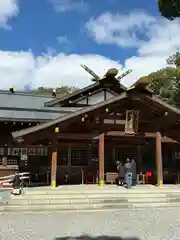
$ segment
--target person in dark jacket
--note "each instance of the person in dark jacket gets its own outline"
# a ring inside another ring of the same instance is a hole
[[[13,189],[19,189],[21,184],[21,182],[20,178],[19,173],[15,173],[14,177],[12,181],[12,182]]]
[[[126,186],[128,189],[132,187],[132,163],[129,158],[127,158],[125,164],[124,163],[125,176],[125,180]]]
[[[123,185],[124,181],[124,167],[122,163],[120,162],[122,161],[117,161],[116,165],[117,164],[118,181],[118,185]]]
[[[132,186],[135,186],[136,185],[137,177],[136,167],[136,163],[134,159],[133,158],[131,162],[132,164]]]

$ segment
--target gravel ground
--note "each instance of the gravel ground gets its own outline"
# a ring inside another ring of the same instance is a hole
[[[91,212],[87,213],[83,212],[79,213],[51,213],[11,214],[0,215],[0,240],[51,240],[69,236],[75,237],[82,235],[88,235],[92,237],[105,235],[111,237],[120,237],[118,239],[123,239],[136,237],[140,240],[148,239],[149,240],[180,240],[180,209],[173,208],[175,209],[162,209],[140,210],[123,210],[115,212],[108,211],[106,212]]]

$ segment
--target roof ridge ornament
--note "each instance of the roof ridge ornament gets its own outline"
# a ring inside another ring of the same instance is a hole
[[[81,65],[82,68],[86,71],[93,77],[92,80],[92,81],[97,82],[105,79],[110,77],[115,80],[120,81],[122,81],[120,80],[129,74],[134,70],[130,69],[129,69],[122,74],[118,76],[117,76],[119,72],[120,71],[116,68],[112,68],[108,69],[104,76],[102,77],[98,76],[95,72],[85,65]]]
[[[127,89],[128,91],[133,89],[144,90],[148,91],[149,93],[153,93],[153,92],[149,87],[149,86],[152,81],[152,80],[145,76],[146,77],[142,77],[140,78]]]

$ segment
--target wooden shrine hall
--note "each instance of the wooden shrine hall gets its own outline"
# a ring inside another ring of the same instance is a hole
[[[98,177],[98,181],[102,186],[106,180],[108,173],[116,172],[116,160],[124,162],[127,157],[135,159],[137,166],[137,170],[138,174],[151,172],[148,182],[159,186],[164,183],[179,183],[179,176],[180,166],[179,162],[180,156],[180,147],[179,143],[180,137],[178,133],[180,126],[180,110],[167,104],[146,88],[138,84],[134,84],[131,88],[118,90],[115,95],[93,104],[89,104],[73,112],[64,115],[36,126],[31,127],[12,132],[12,136],[16,142],[16,146],[37,145],[48,145],[50,152],[49,164],[51,171],[51,184],[53,188],[58,184],[62,184],[66,175],[69,176],[69,184],[79,184],[87,182],[87,178],[91,175],[93,184],[97,181],[96,177]],[[86,95],[87,99],[94,94],[92,90]],[[72,103],[69,96],[68,100],[68,104]],[[58,98],[55,101],[58,107]],[[83,100],[81,95],[78,99]],[[117,88],[114,86],[113,92]],[[112,89],[107,91],[112,93]],[[84,175],[82,176],[82,170]]]

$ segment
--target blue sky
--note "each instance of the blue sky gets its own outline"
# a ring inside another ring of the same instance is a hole
[[[80,64],[86,64],[101,76],[109,67],[115,67],[127,69],[132,68],[133,73],[124,80],[125,84],[130,85],[140,77],[160,68],[166,66],[166,57],[180,49],[180,38],[175,35],[179,29],[179,20],[170,22],[162,18],[159,14],[157,7],[156,0],[147,1],[141,0],[101,0],[97,1],[93,0],[7,0],[0,4],[0,62],[1,88],[8,88],[9,84],[14,84],[16,88],[21,88],[28,83],[31,83],[33,87],[43,86],[47,87],[51,86],[68,85],[75,85],[82,87],[90,83],[90,78],[86,72],[81,69]]]
[[[30,48],[35,55],[39,55],[46,51],[48,46],[54,48],[58,51],[67,51],[70,53],[95,53],[110,56],[114,59],[119,59],[120,56],[122,61],[125,54],[130,55],[134,54],[134,49],[129,50],[127,49],[121,53],[124,49],[119,49],[115,46],[103,45],[98,45],[89,38],[85,28],[85,25],[91,17],[97,17],[105,12],[117,13],[117,9],[119,13],[125,14],[134,9],[139,9],[150,12],[153,14],[158,14],[156,4],[156,0],[149,1],[139,0],[135,1],[129,0],[130,1],[124,0],[94,0],[84,1],[82,8],[80,10],[76,9],[58,10],[58,7],[54,6],[56,3],[53,4],[53,0],[19,0],[19,6],[20,10],[17,18],[13,18],[9,21],[9,25],[12,27],[12,31],[2,30],[0,32],[1,39],[0,44],[0,49],[16,51],[23,50],[27,52]],[[59,36],[63,37],[66,36],[69,42],[74,43],[69,47],[67,49],[67,43],[59,44],[57,40]],[[57,2],[61,5],[61,1],[55,0],[54,2]],[[69,5],[72,5],[73,1],[69,1]],[[79,2],[74,0],[75,3]]]

